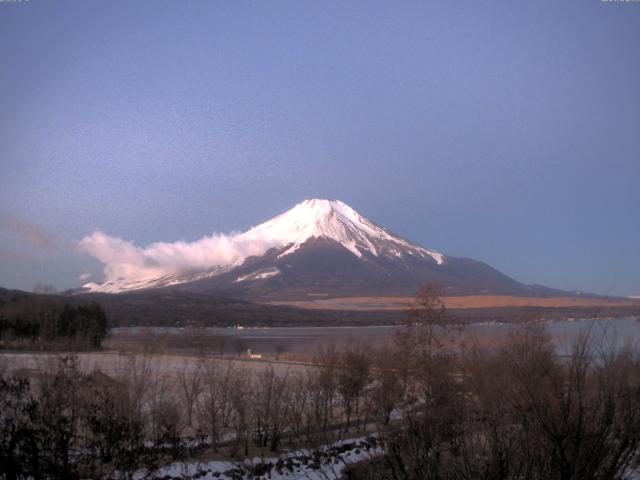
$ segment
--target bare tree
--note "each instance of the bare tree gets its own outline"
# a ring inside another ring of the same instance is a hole
[[[324,439],[327,440],[327,432],[334,414],[333,410],[338,387],[338,383],[337,374],[339,357],[333,345],[324,350],[320,350],[317,361],[321,365],[320,369],[316,371],[315,380],[315,389],[317,390],[316,413],[316,423],[321,429]]]
[[[285,414],[285,420],[289,429],[289,445],[293,448],[298,447],[300,441],[304,441],[308,445],[313,434],[319,430],[318,425],[311,419],[316,418],[311,407],[314,398],[313,377],[308,375],[303,375],[293,376],[288,394],[288,408]]]
[[[255,384],[255,390],[256,394],[253,409],[256,420],[256,439],[259,446],[264,447],[269,442],[271,451],[275,452],[279,446],[282,433],[283,421],[286,415],[289,404],[288,393],[288,377],[286,373],[282,375],[277,375],[273,368],[268,368],[260,373]]]
[[[193,425],[193,412],[204,389],[203,374],[203,368],[202,361],[199,360],[194,364],[185,360],[181,371],[178,377],[178,385],[185,408],[187,419],[187,425],[190,429]]]
[[[370,368],[370,360],[367,354],[361,351],[355,350],[348,350],[344,353],[341,368],[339,371],[337,379],[338,391],[341,397],[346,418],[345,432],[349,430],[353,412],[358,413],[360,398],[369,380]]]
[[[444,478],[443,461],[445,454],[456,453],[462,433],[463,392],[460,383],[455,379],[457,351],[445,335],[445,330],[451,322],[437,286],[427,283],[421,289],[410,311],[404,326],[396,331],[394,342],[395,352],[390,363],[391,371],[381,371],[380,382],[392,388],[395,383],[400,396],[404,394],[401,421],[391,423],[387,415],[382,426],[386,454],[384,458],[388,468],[393,474],[392,478],[405,479],[433,479]],[[390,406],[400,402],[389,393],[390,398],[381,397],[379,401],[390,414]]]
[[[404,396],[402,389],[402,384],[400,376],[400,369],[397,364],[394,352],[386,350],[380,351],[375,359],[375,368],[373,371],[373,376],[374,382],[372,392],[372,400],[376,418],[384,425],[388,425],[391,419],[391,414],[394,409],[399,406]]]
[[[232,380],[229,391],[229,396],[233,410],[230,423],[233,429],[238,445],[242,446],[243,455],[247,457],[249,450],[249,444],[251,429],[250,421],[251,419],[251,408],[250,399],[253,386],[250,378],[240,375],[236,375]],[[239,451],[232,451],[237,455]]]

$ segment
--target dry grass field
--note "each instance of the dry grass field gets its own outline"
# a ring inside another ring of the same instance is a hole
[[[478,295],[474,296],[458,296],[444,297],[446,308],[455,309],[521,307],[591,307],[640,306],[640,300],[634,299],[618,299],[559,297],[531,297],[496,295]],[[349,297],[295,301],[269,302],[273,305],[286,305],[309,309],[330,310],[378,311],[383,310],[395,311],[408,309],[414,301],[414,297],[389,296],[391,297]]]
[[[109,351],[104,352],[83,352],[77,354],[80,370],[86,373],[99,370],[109,375],[116,375],[131,369],[132,365],[146,363],[149,372],[170,379],[174,379],[185,371],[191,371],[203,363],[213,363],[222,368],[233,368],[236,372],[257,373],[273,368],[278,374],[297,375],[306,371],[314,366],[287,361],[277,361],[269,359],[257,360],[252,360],[240,358],[217,358],[174,352],[163,354],[154,354],[124,353]],[[29,373],[53,368],[65,353],[20,352],[22,353],[0,353],[0,371]]]

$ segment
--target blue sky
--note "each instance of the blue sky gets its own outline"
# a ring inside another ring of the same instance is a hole
[[[141,246],[157,241],[195,240],[215,232],[239,231],[261,222],[309,197],[342,199],[368,217],[416,243],[454,255],[483,260],[522,282],[601,293],[640,294],[640,4],[598,1],[312,2],[119,1],[95,2],[31,0],[0,6],[0,286],[29,289],[37,282],[50,283],[61,289],[79,285],[83,273],[99,280],[103,265],[75,248],[73,243],[97,229]]]

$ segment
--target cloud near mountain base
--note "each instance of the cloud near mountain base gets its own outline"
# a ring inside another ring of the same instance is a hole
[[[171,242],[157,242],[144,247],[135,246],[132,242],[108,235],[99,230],[77,242],[78,249],[92,256],[104,264],[105,281],[132,280],[206,269],[235,263],[253,255],[261,255],[277,244],[273,240],[240,234],[214,234],[192,242],[181,241]]]

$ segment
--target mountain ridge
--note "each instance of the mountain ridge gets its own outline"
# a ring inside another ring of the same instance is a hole
[[[299,203],[285,212],[238,235],[239,241],[266,245],[263,254],[249,256],[230,265],[219,265],[203,270],[165,275],[157,277],[85,284],[80,292],[117,293],[154,288],[170,287],[202,293],[214,293],[253,300],[298,299],[313,296],[413,295],[422,283],[431,282],[439,284],[445,295],[467,295],[490,294],[561,296],[570,292],[534,285],[526,285],[511,278],[486,263],[467,258],[453,257],[432,249],[413,244],[363,216],[344,202],[325,199],[310,199]]]

